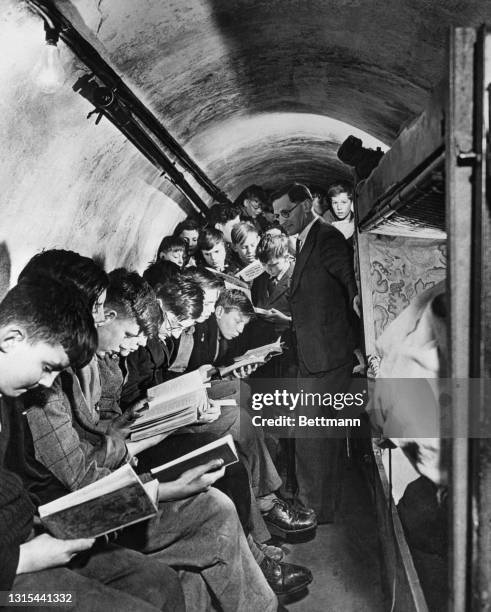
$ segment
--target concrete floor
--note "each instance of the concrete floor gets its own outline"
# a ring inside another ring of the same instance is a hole
[[[375,518],[368,494],[359,471],[352,467],[345,465],[340,503],[336,523],[319,526],[314,540],[300,544],[286,544],[282,547],[289,552],[284,561],[306,565],[311,569],[314,579],[307,594],[296,601],[282,601],[283,605],[291,612],[383,612],[385,608],[381,582],[381,575]]]

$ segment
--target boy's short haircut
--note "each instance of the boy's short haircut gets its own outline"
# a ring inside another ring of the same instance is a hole
[[[244,316],[251,318],[255,318],[255,313],[253,305],[247,296],[243,291],[236,289],[224,289],[219,296],[215,308],[222,306],[226,313],[233,309],[237,310]]]
[[[160,284],[165,282],[169,279],[179,275],[181,271],[180,267],[173,262],[164,259],[160,259],[155,262],[151,263],[143,273],[144,280],[153,288]]]
[[[262,264],[266,264],[275,259],[289,256],[289,240],[287,236],[282,234],[280,235],[274,235],[265,234],[261,238],[257,247],[256,256]]]
[[[204,268],[188,267],[183,270],[181,274],[182,278],[188,278],[198,283],[204,290],[209,289],[215,289],[220,291],[225,288],[225,284],[222,279],[212,272]]]
[[[224,224],[240,215],[241,209],[234,205],[222,204],[214,203],[210,208],[207,214],[207,224],[212,227],[215,227],[215,224]]]
[[[298,203],[303,202],[306,200],[312,200],[313,198],[311,193],[307,186],[299,183],[295,183],[288,189],[288,197],[292,203]]]
[[[188,218],[178,224],[174,230],[173,235],[179,238],[183,231],[195,231],[199,232],[202,226],[202,224],[197,219],[193,218]]]
[[[177,251],[181,250],[186,257],[188,247],[186,241],[178,236],[174,235],[172,236],[165,236],[162,240],[159,246],[157,253],[157,259],[159,259],[162,255],[171,251]]]
[[[156,296],[162,301],[164,311],[169,310],[181,321],[190,319],[197,320],[201,315],[203,310],[204,292],[198,283],[191,279],[176,276],[155,287]]]
[[[353,197],[353,190],[351,185],[347,182],[340,181],[330,185],[327,190],[326,196],[329,206],[331,205],[332,198],[345,192],[351,200]]]
[[[93,259],[81,255],[73,251],[57,249],[50,249],[34,255],[20,273],[19,280],[29,278],[35,281],[40,274],[49,276],[61,282],[71,282],[79,289],[86,300],[88,306],[91,310],[97,299],[110,282],[107,273]]]
[[[121,317],[135,319],[143,333],[149,338],[157,337],[163,318],[161,310],[154,291],[151,287],[138,273],[120,268],[109,273],[109,283],[106,300],[106,308],[113,308]]]
[[[241,246],[245,241],[250,234],[253,233],[259,236],[259,233],[255,227],[249,222],[245,221],[239,223],[234,226],[231,232],[231,236],[232,244],[236,246]]]
[[[201,230],[198,239],[198,249],[201,250],[208,251],[214,248],[217,244],[222,243],[225,245],[225,240],[222,232],[214,227],[206,227]]]
[[[15,323],[24,328],[28,343],[44,342],[50,345],[60,344],[66,352],[72,367],[81,369],[92,359],[97,347],[97,333],[92,315],[87,305],[86,298],[72,283],[62,283],[48,275],[38,274],[36,279],[28,278],[23,279],[10,291],[0,303],[0,328]]]

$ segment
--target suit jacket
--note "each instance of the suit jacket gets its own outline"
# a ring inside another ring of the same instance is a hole
[[[287,315],[291,315],[289,297],[289,287],[294,268],[294,262],[292,262],[289,268],[283,276],[278,282],[271,294],[268,292],[269,275],[265,272],[253,281],[251,292],[252,301],[255,306],[266,309],[274,308]],[[253,347],[260,346],[266,343],[275,341],[280,336],[289,346],[291,343],[291,326],[288,324],[274,324],[259,316],[249,324],[245,332],[248,339],[248,346]]]
[[[258,307],[266,309],[274,308],[288,315],[290,314],[289,289],[291,279],[294,269],[294,262],[292,262],[289,268],[278,282],[271,294],[268,291],[268,284],[270,276],[265,272],[253,281],[251,293],[253,304]]]
[[[333,227],[318,219],[311,227],[302,249],[297,257],[290,284],[290,303],[298,355],[310,373],[326,372],[347,364],[351,362],[355,345],[352,324],[352,304],[357,291],[352,260],[352,253],[342,234]]]
[[[226,350],[215,361],[215,356],[217,351],[218,333],[218,324],[215,316],[213,313],[206,321],[196,324],[194,335],[194,346],[188,364],[187,371],[191,371],[198,368],[202,365],[209,364],[220,366],[229,364],[233,361],[233,357],[239,355],[244,352],[243,347],[242,335],[238,338],[231,341],[226,341]]]

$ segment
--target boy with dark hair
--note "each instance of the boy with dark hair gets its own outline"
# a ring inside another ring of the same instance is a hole
[[[152,263],[151,263],[143,273],[143,279],[154,288],[157,284],[165,282],[166,280],[180,275],[181,269],[175,264],[166,260],[161,259]]]
[[[100,307],[100,299],[109,282],[107,274],[93,259],[81,255],[73,251],[57,249],[49,249],[34,255],[19,274],[18,280],[29,278],[34,280],[40,275],[47,275],[61,282],[71,281],[80,291],[82,296],[86,296],[89,309]]]
[[[216,203],[211,206],[207,215],[207,224],[210,228],[214,228],[222,232],[225,242],[229,244],[231,243],[231,232],[234,226],[240,222],[240,208],[232,205],[220,204]]]
[[[201,263],[203,265],[219,272],[228,273],[234,273],[237,267],[231,264],[230,257],[223,233],[219,230],[211,227],[206,227],[200,231],[198,242],[198,247]]]
[[[210,472],[219,466],[215,461],[185,473],[173,483],[161,483],[159,487],[160,513],[156,519],[123,531],[124,541],[177,567],[185,569],[183,576],[189,609],[201,609],[202,597],[208,597],[208,588],[224,611],[249,610],[260,608],[270,611],[276,610],[276,600],[249,550],[233,504],[227,497],[214,489],[208,490],[212,483],[223,476],[223,468]],[[64,413],[72,427],[71,435],[60,436],[58,441],[61,451],[56,461],[51,460],[46,466],[67,486],[78,489],[69,469],[74,452],[85,457],[85,470],[76,482],[94,482],[144,450],[162,440],[163,436],[126,444],[120,437],[127,454],[122,457],[113,454],[107,442],[109,437],[116,446],[115,437],[101,435],[95,403],[89,405],[76,376],[72,375],[55,388],[49,399],[52,412]],[[101,330],[101,352],[115,354],[133,350],[141,332],[140,324],[148,323],[150,329],[155,322],[144,315],[152,310],[143,308],[149,292],[135,274],[124,271],[110,273],[110,284],[108,288],[108,322]],[[47,427],[38,405],[29,410],[29,423],[33,433],[36,456],[43,463],[53,451],[53,436],[46,436]],[[118,391],[104,384],[104,373],[101,369],[102,386],[109,404],[117,404]],[[57,423],[50,423],[52,432],[58,431]],[[115,325],[118,318],[123,318],[119,326]]]
[[[155,283],[156,295],[162,314],[162,322],[157,336],[148,339],[145,347],[141,347],[130,355],[126,361],[127,376],[121,392],[120,407],[126,408],[145,396],[148,388],[164,381],[168,367],[177,353],[182,333],[194,324],[203,312],[204,293],[200,286],[190,279],[179,276]]]
[[[160,243],[157,254],[157,260],[161,259],[175,263],[180,268],[182,268],[184,264],[188,259],[187,242],[178,236],[165,236]]]
[[[94,539],[60,540],[45,533],[33,537],[33,519],[35,508],[18,476],[5,468],[13,469],[24,476],[23,468],[28,466],[21,441],[24,433],[22,416],[0,396],[0,545],[1,549],[0,574],[0,589],[22,594],[33,593],[69,593],[75,600],[78,609],[106,610],[115,605],[121,610],[130,611],[136,609],[151,611],[163,607],[168,610],[183,609],[182,593],[172,572],[162,564],[131,551],[112,546],[104,546],[92,551],[74,571],[60,567],[69,563],[75,555],[92,547]],[[37,283],[23,281],[10,291],[0,305],[0,393],[15,397],[39,385],[50,386],[59,372],[70,364],[82,365],[88,362],[94,353],[97,337],[92,318],[76,288],[71,285],[62,285],[53,279],[38,275]]]

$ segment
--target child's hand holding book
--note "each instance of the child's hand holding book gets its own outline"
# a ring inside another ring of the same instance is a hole
[[[212,399],[208,398],[206,403],[198,413],[198,421],[200,424],[204,424],[213,422],[218,419],[221,415],[221,409],[220,404]]]
[[[164,482],[159,484],[159,501],[168,501],[182,499],[192,496],[209,489],[216,481],[224,476],[225,470],[223,459],[214,459],[206,463],[190,469],[182,473],[178,479],[170,482]]]
[[[28,573],[65,565],[70,562],[75,555],[83,551],[90,549],[95,542],[95,538],[85,538],[64,540],[53,537],[46,532],[26,542],[20,546],[19,560],[16,574]]]

